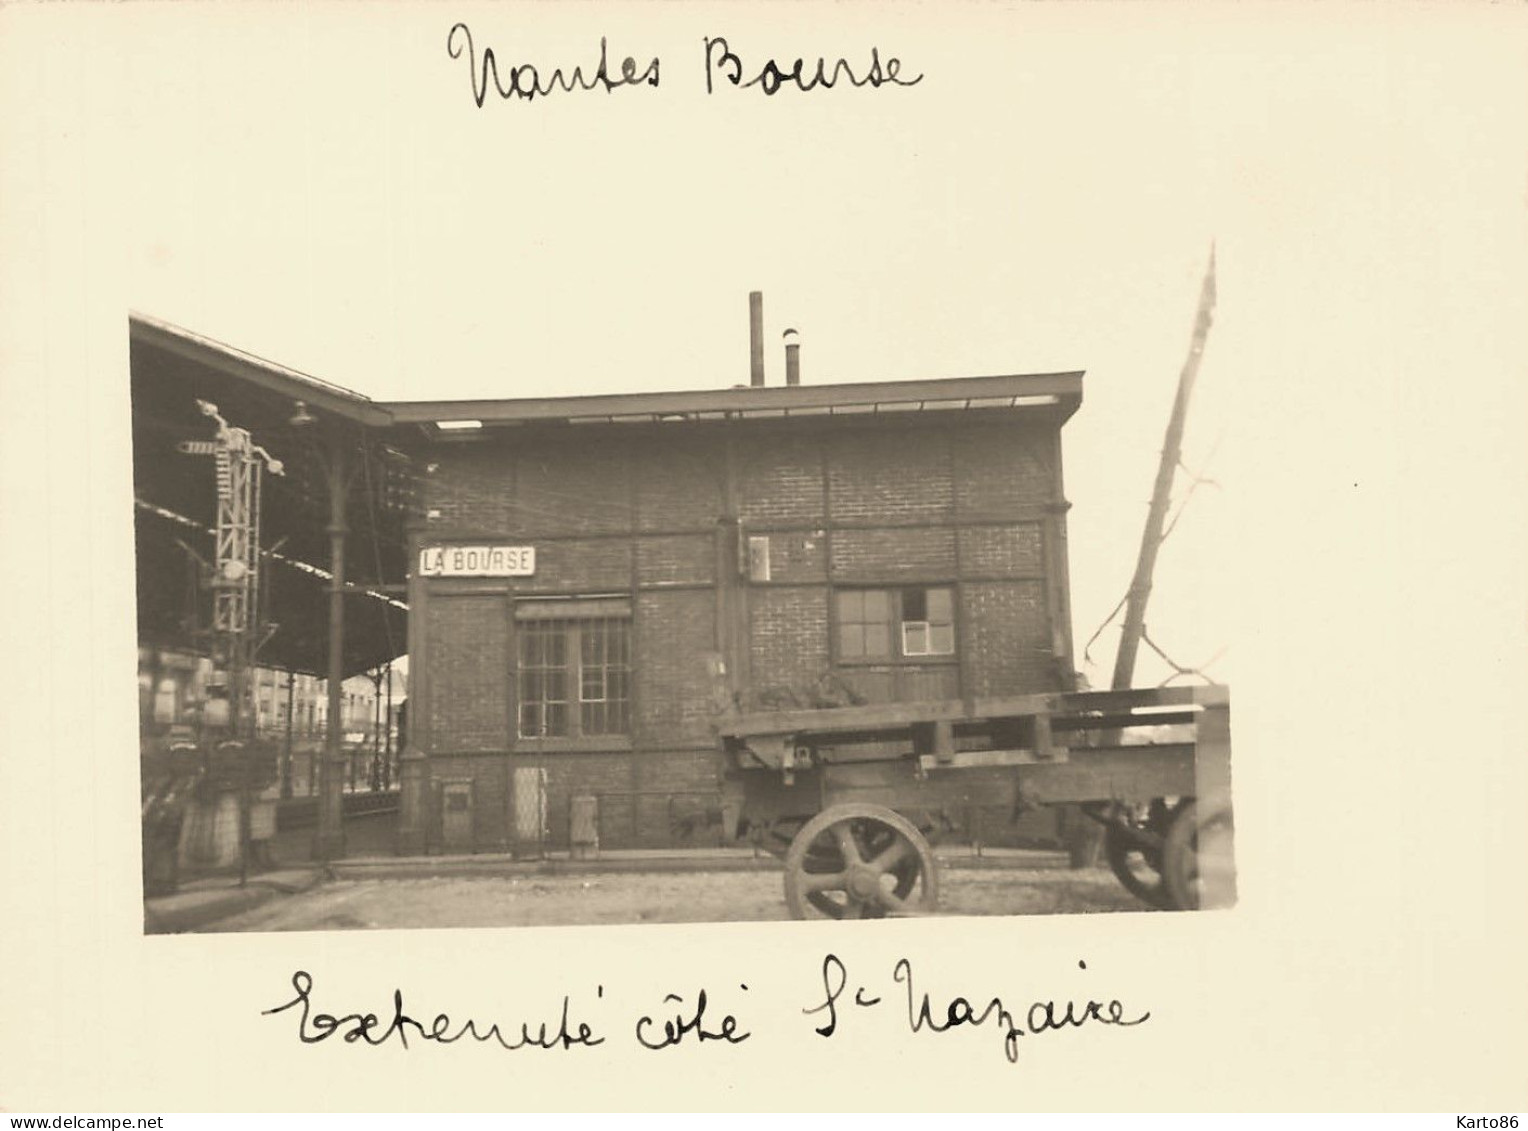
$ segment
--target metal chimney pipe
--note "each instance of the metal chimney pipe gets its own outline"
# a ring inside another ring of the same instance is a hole
[[[762,292],[755,291],[749,293],[750,325],[750,384],[754,387],[761,387],[765,385],[763,328]]]
[[[786,363],[786,386],[795,386],[800,384],[800,369],[798,332],[792,328],[784,331]]]

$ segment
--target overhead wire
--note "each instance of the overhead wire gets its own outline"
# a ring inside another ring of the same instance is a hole
[[[1218,682],[1205,673],[1204,669],[1210,666],[1229,650],[1223,646],[1206,661],[1197,667],[1187,667],[1178,663],[1153,641],[1143,627],[1142,640],[1173,670],[1173,674],[1161,683],[1159,687],[1166,687],[1179,678],[1186,676],[1195,676],[1203,680],[1209,685]]]
[[[1171,518],[1157,542],[1159,546],[1165,542],[1181,520],[1194,493],[1203,484],[1219,489],[1221,485],[1202,472],[1195,472],[1180,459],[1177,465],[1190,479],[1189,487],[1175,507]],[[1091,647],[1125,607],[1130,599],[1128,590],[1088,639],[1083,651],[1084,663],[1092,664]],[[1143,627],[1142,638],[1165,662],[1175,669],[1168,682],[1185,674],[1196,674],[1213,683],[1197,669],[1181,668],[1146,635]],[[1223,428],[1213,441],[1202,465],[1206,471],[1217,451],[1224,436]],[[1202,666],[1206,667],[1227,650],[1223,648]]]

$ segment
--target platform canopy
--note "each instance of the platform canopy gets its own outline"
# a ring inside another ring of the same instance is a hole
[[[217,426],[198,408],[198,400],[212,402],[231,427],[242,428],[284,466],[284,475],[263,475],[260,532],[263,564],[259,618],[271,631],[255,657],[258,665],[322,675],[327,671],[330,574],[330,463],[337,450],[347,471],[345,575],[353,587],[345,605],[343,668],[347,676],[374,668],[406,652],[405,533],[411,476],[408,456],[385,443],[376,428],[390,419],[367,398],[145,316],[130,318],[132,429],[140,645],[205,654],[210,647],[211,599],[197,585],[198,570],[215,556],[216,482],[214,458],[180,451],[182,441],[211,441]]]

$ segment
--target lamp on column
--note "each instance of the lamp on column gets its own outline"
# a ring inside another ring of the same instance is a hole
[[[323,754],[319,779],[319,818],[313,856],[323,861],[344,855],[342,770],[345,761],[341,746],[343,722],[342,705],[345,578],[346,504],[349,488],[348,455],[344,440],[333,428],[323,427],[304,401],[295,401],[288,425],[313,436],[314,449],[324,460],[330,519],[326,528],[330,541],[329,621],[326,690],[327,707]]]

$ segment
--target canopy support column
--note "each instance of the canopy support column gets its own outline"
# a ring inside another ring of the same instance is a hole
[[[329,621],[327,671],[327,718],[321,776],[318,832],[314,844],[313,855],[316,860],[331,860],[344,856],[343,789],[346,761],[343,749],[344,723],[342,713],[344,672],[345,554],[347,528],[347,503],[349,482],[346,449],[338,438],[331,436],[328,448],[328,470],[330,557]]]

